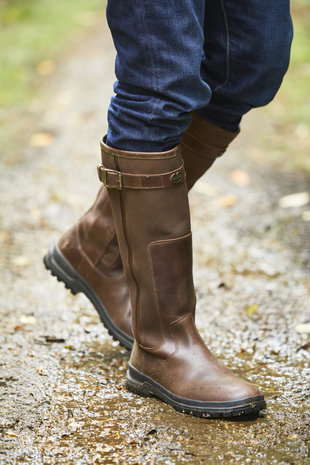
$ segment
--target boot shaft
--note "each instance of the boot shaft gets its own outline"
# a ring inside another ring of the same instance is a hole
[[[192,275],[192,255],[190,221],[188,198],[181,152],[179,148],[161,153],[132,153],[109,148],[102,141],[102,178],[109,187],[108,192],[114,215],[122,258],[130,292],[133,314],[133,329],[136,340],[145,350],[153,350],[166,355],[174,351],[174,344],[169,334],[169,325],[184,314],[194,313],[195,297]]]

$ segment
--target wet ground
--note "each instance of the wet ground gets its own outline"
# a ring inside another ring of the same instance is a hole
[[[47,80],[44,99],[34,103],[25,116],[35,129],[29,135],[29,144],[17,150],[13,157],[2,154],[1,168],[0,299],[1,303],[0,396],[0,463],[7,464],[209,464],[310,464],[310,386],[310,317],[309,242],[310,235],[309,204],[286,208],[279,207],[279,199],[288,194],[310,191],[310,182],[301,175],[276,172],[269,167],[267,154],[262,154],[262,162],[254,164],[249,154],[259,148],[252,146],[252,137],[263,124],[261,111],[254,114],[245,122],[243,133],[227,155],[197,185],[191,196],[194,239],[195,275],[198,298],[197,321],[204,338],[215,353],[238,373],[258,384],[266,395],[269,408],[258,418],[246,421],[203,420],[178,413],[158,400],[141,398],[127,391],[124,382],[128,353],[108,336],[91,304],[82,296],[74,297],[43,269],[42,257],[47,249],[59,236],[91,203],[99,186],[95,167],[99,159],[98,140],[105,130],[105,116],[113,80],[113,55],[109,35],[104,25],[75,45],[70,54],[58,63],[56,74]]]

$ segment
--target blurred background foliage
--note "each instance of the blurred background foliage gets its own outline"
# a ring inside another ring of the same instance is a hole
[[[65,0],[58,2],[51,0],[0,0],[0,121],[1,129],[0,140],[2,150],[12,148],[13,140],[22,127],[22,123],[18,119],[31,101],[40,96],[42,82],[45,76],[54,73],[55,59],[69,48],[70,43],[82,30],[95,24],[98,20],[98,12],[104,17],[105,0]],[[283,85],[274,103],[263,110],[270,130],[261,137],[261,142],[266,149],[271,160],[282,165],[286,169],[301,169],[310,173],[310,129],[310,27],[310,0],[295,0],[292,8],[295,30],[292,52],[291,66]]]
[[[68,42],[79,29],[93,24],[96,11],[103,10],[104,4],[103,0],[64,0],[60,2],[52,0],[0,0],[0,106],[6,106],[23,105],[36,94],[38,79],[38,74],[48,74],[48,65],[45,70],[39,66],[40,62],[48,58],[50,59],[68,46]]]
[[[104,19],[105,0],[65,0],[61,1],[49,0],[0,0],[0,157],[7,164],[14,164],[14,158],[16,154],[30,138],[29,132],[33,131],[33,126],[35,119],[33,108],[37,100],[44,96],[44,85],[46,77],[57,71],[57,62],[65,53],[69,53],[72,43],[82,37],[85,30],[89,30],[99,21],[98,14]]]
[[[273,103],[261,110],[266,118],[265,124],[270,125],[266,135],[261,138],[269,158],[276,163],[280,168],[288,171],[301,170],[310,176],[310,26],[310,0],[293,0],[292,5],[292,12],[294,27],[294,37],[292,47],[291,61],[289,69],[282,86]]]

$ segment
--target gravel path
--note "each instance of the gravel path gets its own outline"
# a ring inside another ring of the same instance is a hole
[[[1,266],[0,297],[1,328],[0,369],[0,464],[67,464],[203,464],[309,464],[310,420],[309,416],[310,340],[309,223],[301,219],[307,217],[307,206],[283,209],[278,200],[286,194],[310,190],[310,181],[298,174],[293,175],[273,171],[268,164],[268,154],[256,165],[248,154],[258,149],[251,142],[264,123],[261,110],[245,120],[243,133],[227,155],[198,183],[190,196],[194,238],[195,278],[198,297],[197,321],[204,338],[214,352],[237,372],[260,385],[267,397],[268,409],[256,421],[208,421],[182,415],[155,399],[142,399],[126,391],[124,380],[128,353],[111,340],[90,303],[82,296],[73,297],[43,267],[42,258],[47,249],[91,204],[99,187],[96,170],[99,159],[99,140],[106,129],[106,114],[112,86],[114,53],[107,27],[103,24],[74,46],[66,58],[59,61],[57,71],[46,83],[45,98],[33,104],[30,113],[36,126],[29,138],[30,143],[11,158],[1,157],[0,262]],[[64,342],[47,342],[46,335],[62,338]]]

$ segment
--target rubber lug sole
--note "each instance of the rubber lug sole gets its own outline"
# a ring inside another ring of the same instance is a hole
[[[123,331],[114,323],[109,314],[96,293],[92,288],[75,270],[62,254],[57,245],[55,244],[47,253],[44,257],[44,264],[46,269],[50,271],[52,275],[56,277],[59,282],[63,282],[66,288],[74,295],[80,292],[84,293],[96,309],[102,322],[114,340],[118,341],[122,346],[131,351],[133,344],[133,338]]]
[[[216,419],[217,418],[225,418],[230,419],[238,417],[248,417],[257,416],[261,410],[267,406],[263,395],[241,399],[236,401],[222,402],[211,402],[197,401],[181,397],[174,394],[168,390],[151,378],[135,369],[130,363],[127,374],[127,387],[133,392],[142,396],[148,397],[155,396],[172,406],[177,411],[199,417]]]

